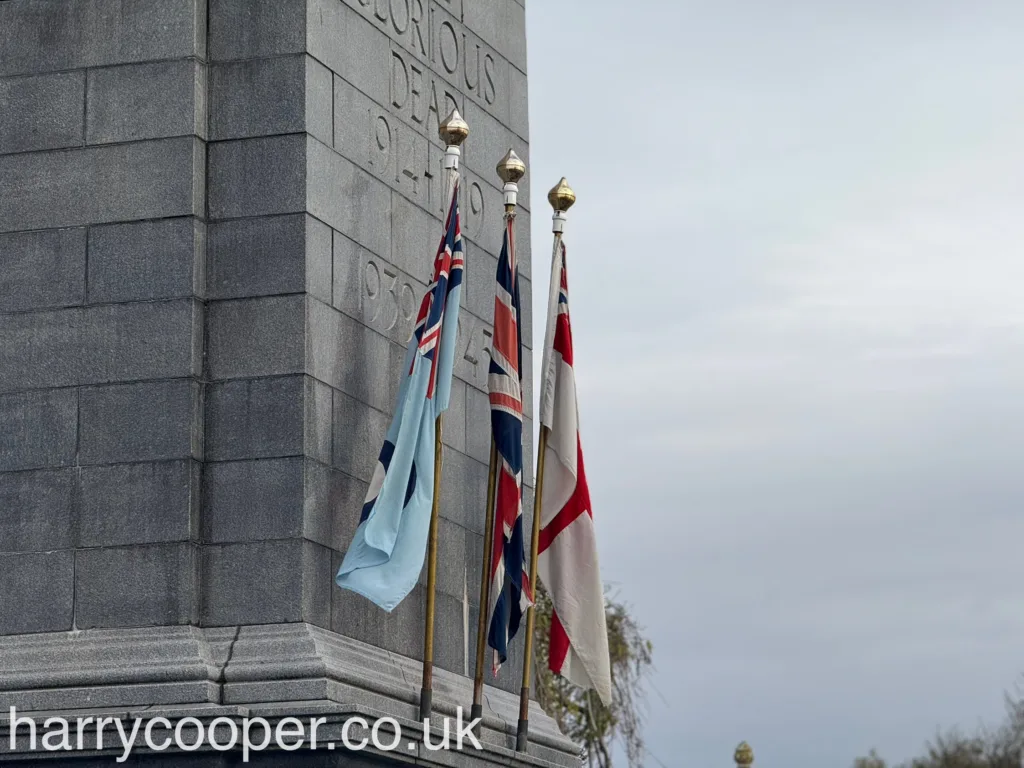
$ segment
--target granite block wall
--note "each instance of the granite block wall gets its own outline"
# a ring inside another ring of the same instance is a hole
[[[502,235],[502,197],[494,166],[509,146],[529,162],[524,9],[520,0],[5,0],[1,2],[0,85],[0,597],[0,634],[179,624],[222,626],[304,621],[417,659],[422,654],[423,583],[391,615],[333,585],[333,575],[349,542],[396,396],[401,359],[441,229],[445,202],[438,122],[456,105],[472,128],[463,152],[462,212],[467,244],[467,270],[452,407],[446,418],[438,609],[438,663],[449,671],[473,673],[488,438],[486,367],[495,268]],[[523,182],[518,230],[524,295],[531,291],[529,185]],[[514,658],[497,683],[518,692],[520,674]],[[533,347],[528,301],[523,339]]]
[[[157,2],[11,0],[0,4],[0,297],[0,615],[0,635],[90,628],[186,624],[196,620],[198,529],[203,451],[203,383],[206,93],[205,6],[196,0],[161,0]]]

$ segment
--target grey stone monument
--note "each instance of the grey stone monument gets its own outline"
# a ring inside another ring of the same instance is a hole
[[[322,714],[334,729],[350,714],[387,714],[416,730],[426,579],[391,615],[334,585],[333,577],[351,537],[395,399],[400,362],[441,229],[443,170],[437,122],[456,106],[472,128],[462,159],[467,266],[454,397],[446,421],[436,640],[435,713],[448,715],[471,701],[489,430],[485,372],[496,260],[502,234],[502,195],[493,166],[509,147],[529,158],[524,0],[0,0],[0,752],[4,761],[111,765],[109,754],[30,752],[21,744],[9,755],[6,712],[193,715],[199,718]],[[529,754],[513,752],[522,661],[512,658],[487,693],[482,752],[429,752],[421,746],[391,754],[307,751],[253,755],[254,764],[576,765],[576,748],[534,707]],[[205,751],[135,757],[132,765],[229,765],[239,756]],[[523,184],[518,228],[524,293],[531,293],[529,193]],[[532,348],[530,306],[525,302],[524,342]]]

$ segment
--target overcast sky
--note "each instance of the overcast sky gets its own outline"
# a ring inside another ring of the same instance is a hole
[[[843,768],[874,745],[892,761],[915,755],[938,726],[995,722],[1024,665],[1024,328],[1024,5],[1019,0],[767,0],[527,0],[535,273],[544,278],[551,226],[541,195],[564,173],[579,195],[567,231],[582,426],[605,579],[616,584],[654,640],[657,670],[647,733],[652,752],[670,768],[728,768],[737,741],[751,742],[760,768]],[[537,279],[534,316],[542,323],[546,289]]]

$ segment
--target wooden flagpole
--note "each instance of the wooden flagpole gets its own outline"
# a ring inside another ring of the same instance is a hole
[[[479,612],[473,699],[470,720],[475,720],[482,717],[482,704],[484,685],[487,628],[491,597],[490,593],[495,521],[496,486],[500,465],[500,459],[492,432],[487,492],[481,582],[479,597]],[[495,168],[504,185],[505,224],[508,230],[510,258],[515,264],[515,250],[514,227],[516,214],[518,183],[526,173],[526,166],[511,148]]]
[[[433,498],[429,531],[428,549],[426,610],[424,634],[424,645],[420,703],[420,721],[429,720],[432,707],[432,689],[434,646],[435,605],[437,570],[438,536],[442,467],[442,441],[443,415],[439,414],[435,422]],[[469,134],[469,128],[456,109],[439,126],[439,136],[446,145],[444,164],[447,175],[447,190],[450,198],[454,185],[455,176],[458,170],[461,145]]]
[[[544,480],[545,457],[550,429],[542,423],[539,433],[533,523],[531,544],[530,577],[531,593],[537,600],[537,574]],[[531,668],[534,642],[535,606],[528,608],[526,630],[523,675],[516,746],[516,752],[526,752],[528,744],[529,724],[529,703],[532,673]],[[554,234],[553,259],[559,258],[563,231],[566,219],[566,213],[576,200],[575,194],[564,179],[549,192],[548,200],[554,210],[552,228]],[[542,386],[547,372],[542,370]]]

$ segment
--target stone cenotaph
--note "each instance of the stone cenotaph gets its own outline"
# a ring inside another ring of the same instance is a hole
[[[323,717],[320,740],[334,742],[347,718],[392,716],[412,738],[396,750],[264,751],[247,756],[255,766],[579,765],[578,750],[534,704],[528,753],[514,751],[523,644],[487,688],[480,749],[429,751],[418,718],[426,580],[391,614],[334,585],[334,575],[351,538],[394,404],[405,347],[442,229],[444,188],[439,122],[456,107],[471,128],[462,150],[462,216],[467,262],[452,405],[445,418],[433,708],[438,720],[471,703],[489,440],[486,376],[495,270],[503,231],[503,197],[494,164],[510,149],[529,162],[524,0],[0,0],[0,762],[29,765],[110,766],[123,749],[115,736],[105,750],[44,751],[8,738],[10,706],[39,724],[54,714],[182,719]],[[135,750],[128,765],[221,766],[241,764],[240,753],[203,747],[195,752]],[[518,235],[523,293],[531,295],[529,186],[521,185]],[[526,435],[532,434],[531,368],[526,350]],[[522,324],[526,348],[533,347],[528,299]],[[527,470],[525,509],[532,509],[533,473]]]

